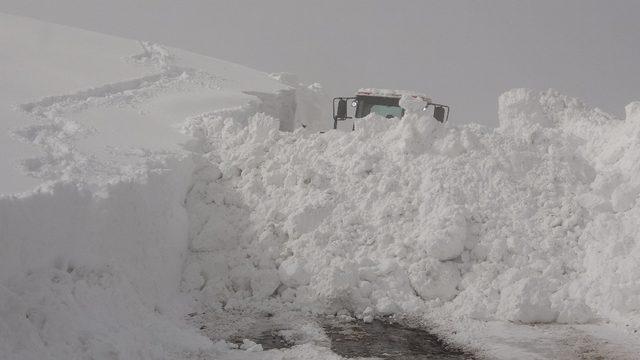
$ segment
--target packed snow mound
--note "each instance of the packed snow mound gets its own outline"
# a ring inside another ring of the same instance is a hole
[[[204,303],[229,308],[271,296],[315,312],[330,313],[345,309],[361,314],[369,307],[378,315],[411,313],[441,317],[467,316],[478,319],[495,319],[529,323],[544,322],[582,323],[607,318],[639,324],[637,300],[639,233],[636,176],[640,151],[637,104],[629,105],[625,122],[553,91],[539,92],[517,89],[500,96],[500,128],[493,130],[476,125],[452,126],[410,113],[400,120],[371,116],[357,121],[356,131],[319,134],[302,130],[291,133],[279,133],[277,120],[261,114],[240,118],[221,113],[192,118],[186,127],[198,138],[205,161],[196,172],[195,183],[186,200],[191,220],[192,245],[201,248],[187,262],[182,287],[196,294]]]

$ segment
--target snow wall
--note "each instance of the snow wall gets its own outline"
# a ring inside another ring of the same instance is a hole
[[[322,134],[304,130],[288,133],[278,132],[278,121],[264,114],[250,116],[214,113],[189,119],[186,127],[199,139],[204,161],[197,169],[186,203],[190,219],[191,254],[185,267],[183,288],[210,306],[231,309],[270,299],[288,302],[292,306],[325,314],[347,309],[357,315],[407,313],[442,319],[465,317],[532,323],[541,322],[581,323],[609,319],[638,327],[640,302],[636,296],[640,283],[636,275],[640,273],[638,231],[638,171],[640,151],[640,115],[638,103],[629,104],[624,122],[554,91],[538,92],[518,88],[502,95],[499,100],[500,128],[491,129],[475,125],[441,124],[413,113],[400,120],[369,117],[359,121],[354,132],[333,131]]]
[[[0,254],[0,280],[3,284],[17,275],[54,265],[58,270],[70,270],[84,266],[100,267],[114,261],[141,291],[147,301],[160,303],[174,293],[179,280],[179,274],[187,244],[186,234],[187,218],[182,202],[190,181],[190,159],[173,161],[172,168],[143,175],[143,179],[128,179],[108,186],[98,195],[76,183],[57,182],[46,185],[29,194],[0,198],[1,230],[3,241],[3,250]]]
[[[58,182],[45,185],[34,192],[0,199],[0,236],[2,243],[0,258],[0,353],[4,359],[129,358],[170,358],[190,345],[200,346],[208,342],[184,327],[179,319],[185,312],[179,301],[178,285],[187,247],[187,217],[184,207],[184,197],[189,185],[193,164],[189,157],[167,160],[166,167],[115,182],[96,192],[72,182]]]

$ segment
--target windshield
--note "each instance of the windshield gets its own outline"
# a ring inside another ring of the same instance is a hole
[[[404,110],[399,105],[399,99],[395,98],[368,96],[359,96],[356,98],[357,102],[356,118],[364,117],[372,113],[389,118],[393,117],[400,118],[403,116]]]
[[[371,113],[375,113],[384,117],[394,117],[401,118],[402,116],[402,110],[403,109],[398,106],[373,105],[370,111]]]

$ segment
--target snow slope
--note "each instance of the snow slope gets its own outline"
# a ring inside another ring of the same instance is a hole
[[[250,310],[353,315],[359,318],[399,314],[425,321],[454,340],[499,357],[557,358],[563,353],[523,345],[523,339],[535,337],[554,347],[549,333],[583,339],[575,331],[603,338],[601,323],[608,322],[634,344],[640,324],[639,214],[640,103],[630,103],[623,121],[554,91],[512,90],[499,97],[499,128],[446,124],[408,112],[402,120],[371,117],[359,120],[355,132],[317,132],[330,125],[320,85],[305,86],[290,74],[269,75],[226,62],[155,44],[126,40],[7,15],[0,15],[0,96],[0,308],[0,354],[7,359],[76,358],[172,359],[195,358],[338,358],[325,347],[309,342],[284,351],[252,352],[260,348],[248,343],[244,352],[223,341],[214,343],[183,320],[187,313],[229,314]],[[558,331],[518,325],[531,323],[570,324]],[[221,328],[228,324],[212,322],[208,326]],[[600,351],[610,351],[603,339]]]
[[[187,246],[188,218],[183,204],[193,170],[192,154],[188,149],[189,137],[181,133],[180,124],[189,116],[222,108],[242,105],[288,117],[294,127],[295,91],[264,73],[208,57],[138,41],[127,40],[0,13],[0,175],[0,352],[2,359],[85,358],[185,358],[185,352],[213,346],[210,341],[181,323],[189,302],[177,292]]]

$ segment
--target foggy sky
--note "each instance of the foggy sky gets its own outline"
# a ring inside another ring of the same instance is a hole
[[[623,106],[640,97],[640,1],[347,1],[293,1],[111,0],[107,1],[89,0],[0,0],[0,11],[130,38],[154,41],[242,64],[268,72],[294,72],[306,81],[321,82],[330,96],[350,95],[359,87],[378,87],[414,90],[427,93],[436,101],[453,106],[450,121],[458,123],[477,122],[489,125],[496,125],[497,96],[513,87],[529,87],[542,90],[552,87],[621,117]]]

